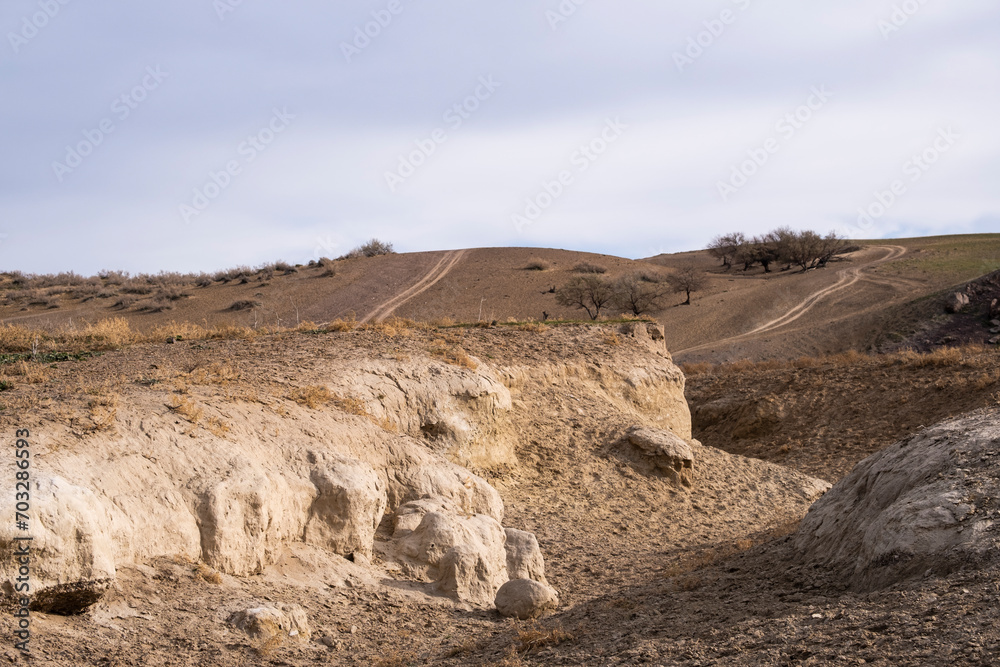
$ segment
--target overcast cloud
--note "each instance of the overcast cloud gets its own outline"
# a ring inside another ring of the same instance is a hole
[[[398,0],[266,3],[261,0],[178,0],[168,3],[10,0],[2,6],[0,62],[0,260],[4,268],[40,272],[203,270],[281,259],[298,262],[341,254],[373,235],[392,242],[400,252],[484,246],[548,246],[640,257],[703,247],[714,234],[737,229],[756,233],[779,225],[839,232],[859,238],[1000,231],[1000,6],[989,0],[654,1],[649,0],[431,1]]]

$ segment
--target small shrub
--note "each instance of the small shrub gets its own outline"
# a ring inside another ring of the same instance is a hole
[[[319,259],[318,265],[324,269],[320,277],[332,277],[336,276],[336,266],[334,261],[325,257]]]
[[[596,274],[603,274],[607,272],[607,269],[603,266],[589,262],[582,262],[575,265],[572,270],[577,273]]]
[[[536,271],[546,271],[551,269],[552,267],[551,263],[540,258],[531,258],[525,266],[523,270]]]
[[[138,299],[133,296],[121,296],[111,307],[123,310],[131,307],[137,303]]]
[[[382,241],[376,238],[372,238],[367,242],[363,244],[356,249],[365,257],[372,257],[380,255],[394,254],[393,244]]]
[[[262,305],[261,301],[251,300],[239,300],[232,303],[228,308],[228,310],[235,311],[251,310],[252,309],[261,307]]]
[[[144,303],[140,306],[139,310],[152,313],[156,313],[171,310],[174,308],[174,302],[168,297],[158,297]]]

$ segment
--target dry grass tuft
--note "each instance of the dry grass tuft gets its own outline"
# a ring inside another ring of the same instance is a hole
[[[418,656],[411,651],[402,651],[398,649],[392,649],[386,651],[373,663],[374,667],[406,667],[410,665],[418,664],[419,660]]]
[[[346,319],[337,318],[326,325],[325,329],[328,331],[337,332],[342,332],[351,331],[359,325],[354,318]]]
[[[616,332],[612,332],[602,334],[602,343],[605,345],[611,346],[613,347],[621,345],[622,341],[620,337]]]
[[[11,364],[4,369],[4,374],[10,376],[23,377],[25,382],[29,384],[40,384],[45,382],[48,378],[48,371],[43,365],[36,363],[22,360]]]
[[[553,265],[549,262],[540,258],[531,258],[525,266],[523,270],[542,271],[550,270]]]
[[[253,646],[254,650],[260,658],[268,659],[284,644],[284,633],[277,633],[263,636],[256,641]]]
[[[333,393],[331,400],[336,407],[342,411],[359,416],[371,416],[366,407],[364,402],[354,396],[342,397]]]
[[[217,437],[222,438],[230,431],[230,427],[225,421],[218,417],[211,417],[206,421],[205,428]]]
[[[183,396],[175,395],[171,397],[171,401],[166,405],[171,410],[180,415],[193,424],[197,424],[203,416],[204,410],[191,399]]]
[[[429,329],[430,325],[426,323],[422,323],[406,318],[393,317],[380,322],[372,323],[365,325],[366,329],[388,337],[405,336],[412,335],[414,330]]]
[[[479,367],[475,360],[467,354],[463,348],[459,345],[450,343],[443,339],[437,339],[431,342],[430,354],[435,357],[450,364],[474,370]]]
[[[206,564],[199,562],[195,568],[195,572],[196,576],[210,584],[219,585],[223,583],[223,579],[220,573]]]
[[[326,386],[314,385],[294,389],[289,396],[290,399],[311,409],[316,409],[334,401],[336,397]]]
[[[120,395],[103,387],[91,389],[87,393],[95,393],[96,397],[87,402],[90,423],[89,428],[93,431],[114,431]]]
[[[574,639],[573,635],[567,632],[560,626],[549,628],[544,628],[535,621],[526,627],[519,629],[517,633],[518,651],[522,653],[560,644]]]

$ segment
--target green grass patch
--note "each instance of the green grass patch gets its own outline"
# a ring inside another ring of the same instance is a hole
[[[104,352],[90,351],[82,351],[73,353],[65,352],[52,352],[40,353],[33,357],[32,353],[10,353],[0,354],[0,365],[15,363],[19,361],[36,361],[40,363],[51,363],[67,361],[78,361],[101,356]]]

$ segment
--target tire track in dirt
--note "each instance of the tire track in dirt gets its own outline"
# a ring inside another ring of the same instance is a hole
[[[784,314],[745,333],[678,351],[677,354],[694,351],[743,339],[748,337],[773,331],[797,320],[808,312],[818,303],[825,298],[850,287],[859,281],[868,277],[862,274],[863,270],[897,259],[907,252],[906,248],[901,246],[873,246],[874,248],[888,250],[886,256],[860,266],[843,269],[837,273],[838,278],[837,282],[810,295],[797,305]]]
[[[412,286],[376,307],[370,313],[360,320],[360,324],[372,321],[379,322],[386,318],[398,307],[427,290],[443,278],[465,254],[466,250],[446,251],[443,256],[427,274]]]

